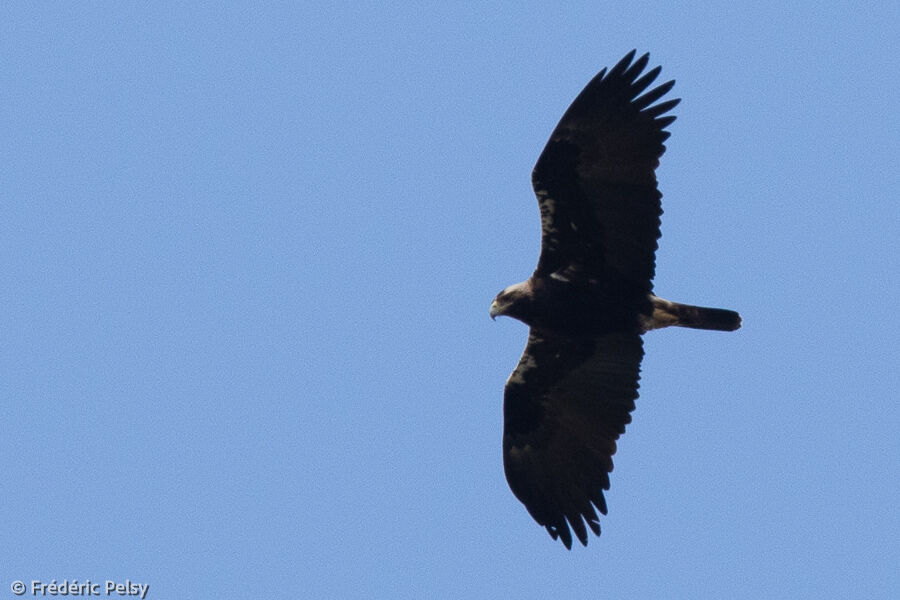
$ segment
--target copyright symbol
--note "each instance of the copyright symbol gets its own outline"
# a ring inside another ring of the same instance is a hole
[[[12,592],[18,596],[23,595],[26,591],[26,585],[21,581],[17,580],[12,582],[10,587]]]

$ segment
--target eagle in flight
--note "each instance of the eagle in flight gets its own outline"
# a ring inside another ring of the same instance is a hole
[[[505,385],[503,449],[505,474],[511,489],[537,522],[570,549],[573,533],[586,546],[588,528],[599,536],[598,512],[608,513],[603,491],[609,489],[617,440],[631,420],[643,352],[641,335],[649,330],[672,326],[725,331],[738,330],[742,320],[734,311],[677,304],[654,295],[652,283],[662,210],[655,172],[670,134],[664,129],[676,119],[667,113],[681,101],[677,98],[656,103],[673,88],[673,80],[645,92],[661,71],[659,66],[642,74],[650,59],[648,53],[635,60],[633,50],[607,72],[605,68],[591,80],[567,110],[548,141],[533,170],[532,181],[540,209],[542,232],[541,254],[531,278],[500,291],[490,306],[491,318],[506,314],[531,327],[524,353]]]

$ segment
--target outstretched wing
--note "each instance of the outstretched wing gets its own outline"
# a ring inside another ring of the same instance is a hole
[[[589,340],[546,338],[532,330],[520,362],[507,381],[504,396],[504,466],[509,486],[536,521],[545,527],[554,539],[560,538],[568,549],[572,545],[571,528],[583,545],[587,543],[586,525],[599,536],[600,528],[595,508],[605,515],[607,511],[603,491],[609,489],[609,473],[613,469],[612,457],[616,450],[616,441],[630,421],[637,393],[640,364],[643,354],[641,337],[636,333],[616,333]]]
[[[551,136],[532,173],[533,186],[539,202],[542,222],[542,250],[535,274],[545,276],[567,267],[605,273],[611,268],[649,291],[654,273],[654,255],[660,233],[661,197],[654,172],[665,149],[663,142],[671,135],[663,129],[675,120],[675,116],[663,116],[681,100],[675,99],[653,105],[673,87],[674,81],[667,82],[641,95],[660,73],[659,66],[640,76],[650,57],[647,53],[632,63],[635,54],[633,50],[607,73],[605,69],[592,79],[567,110]]]

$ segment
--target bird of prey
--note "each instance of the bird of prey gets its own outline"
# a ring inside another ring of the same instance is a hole
[[[654,295],[652,283],[662,210],[655,172],[670,134],[664,129],[676,119],[667,113],[680,102],[678,98],[656,103],[675,85],[673,80],[645,92],[661,71],[659,66],[642,74],[650,59],[648,53],[635,60],[633,50],[608,71],[600,71],[570,105],[550,137],[531,175],[540,210],[542,233],[540,259],[530,279],[501,290],[490,306],[491,318],[506,314],[531,327],[524,353],[505,385],[503,451],[505,473],[511,489],[538,523],[570,549],[573,531],[582,545],[587,545],[587,528],[600,535],[597,512],[608,513],[603,491],[609,489],[613,453],[634,408],[643,351],[641,335],[649,330],[672,326],[727,331],[739,329],[742,318],[734,311],[677,304]]]

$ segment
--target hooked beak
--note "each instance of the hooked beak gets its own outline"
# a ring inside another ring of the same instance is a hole
[[[491,303],[490,309],[490,316],[494,321],[500,313],[500,307],[496,300]]]

